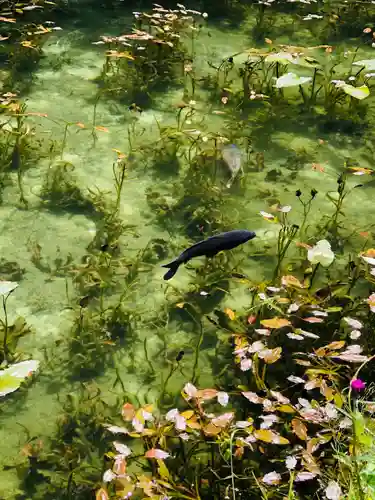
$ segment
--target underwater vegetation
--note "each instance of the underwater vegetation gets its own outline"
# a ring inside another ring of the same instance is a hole
[[[375,499],[374,465],[375,253],[373,209],[375,4],[353,0],[241,1],[134,4],[134,12],[122,1],[1,2],[0,9],[0,114],[0,476],[0,499],[141,499],[237,500],[244,499]]]

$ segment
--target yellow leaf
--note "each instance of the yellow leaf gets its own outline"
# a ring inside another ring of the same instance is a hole
[[[282,328],[291,325],[290,321],[286,319],[282,318],[275,317],[275,318],[264,320],[263,319],[260,323],[264,326],[268,328],[275,329]]]
[[[194,415],[194,411],[192,410],[188,410],[183,412],[182,411],[181,416],[182,416],[187,420],[188,420]]]
[[[289,444],[289,441],[275,432],[267,429],[261,429],[259,430],[255,430],[253,434],[255,438],[265,442],[267,443],[280,444]]]
[[[177,308],[181,308],[181,310],[184,306],[184,302],[179,302],[181,303],[177,303],[176,306]]]
[[[306,441],[308,437],[307,432],[307,428],[300,419],[293,419],[291,423],[292,425],[293,432],[302,440]]]
[[[204,427],[203,430],[206,435],[214,436],[218,435],[221,431],[222,429],[219,427],[218,427],[211,423],[210,423]]]
[[[302,283],[295,277],[292,275],[286,275],[288,276],[283,276],[281,280],[283,286],[290,286],[299,288],[303,288],[304,287]]]
[[[294,413],[296,412],[295,408],[294,408],[290,405],[281,405],[277,407],[277,411],[279,411],[285,413]]]
[[[279,297],[276,299],[278,303],[282,304],[286,304],[290,303],[290,299],[289,299],[285,297]]]
[[[105,127],[101,126],[95,126],[95,128],[97,131],[108,132],[109,132],[109,129]]]
[[[345,346],[345,341],[335,341],[325,346],[324,347],[325,349],[338,350]]]
[[[235,314],[234,311],[229,308],[225,308],[224,311],[227,316],[232,320],[236,319],[235,318]]]
[[[270,364],[272,364],[279,360],[281,356],[282,350],[281,346],[273,349],[266,349],[262,351],[259,352],[258,355],[261,359],[263,359],[265,363]]]
[[[171,478],[170,477],[168,469],[163,460],[157,460],[158,466],[158,471],[161,477],[162,478],[167,479]]]

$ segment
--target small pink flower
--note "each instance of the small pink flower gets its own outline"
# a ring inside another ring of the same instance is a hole
[[[367,384],[360,379],[353,379],[350,384],[352,390],[357,391],[355,392],[360,392],[364,390]]]

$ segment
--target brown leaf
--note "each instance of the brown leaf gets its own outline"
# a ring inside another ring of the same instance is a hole
[[[288,286],[300,288],[304,288],[304,286],[297,278],[292,275],[286,275],[281,278],[282,285],[288,287]]]
[[[220,433],[222,429],[219,427],[218,427],[211,423],[209,423],[203,428],[203,432],[207,435],[211,436],[215,436],[219,434]]]
[[[305,426],[301,420],[294,418],[291,423],[292,425],[293,432],[302,440],[306,441],[308,437],[307,431],[307,427]]]
[[[281,356],[282,350],[281,346],[273,349],[266,349],[258,353],[259,358],[263,359],[267,364],[272,364],[279,360]]]

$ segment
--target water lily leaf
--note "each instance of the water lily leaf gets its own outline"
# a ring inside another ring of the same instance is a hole
[[[293,406],[284,404],[277,407],[277,411],[279,411],[283,413],[295,413],[296,411],[296,410]]]
[[[354,98],[359,99],[357,100],[362,100],[369,96],[370,94],[369,88],[365,85],[363,85],[360,87],[355,87],[349,84],[344,84],[339,87],[347,94]]]
[[[308,83],[312,80],[312,77],[300,77],[297,75],[293,73],[288,73],[284,75],[283,75],[277,79],[274,86],[277,88],[284,88],[297,86],[302,85]]]
[[[16,288],[18,287],[18,283],[9,281],[0,281],[0,296],[9,294],[11,292]]]
[[[292,425],[293,432],[296,434],[299,439],[306,441],[308,437],[307,431],[307,427],[303,423],[301,420],[294,418],[291,423]]]
[[[30,376],[37,370],[39,365],[39,361],[35,360],[30,360],[17,363],[5,369],[0,371],[0,396],[4,396],[9,393],[13,392],[19,388],[23,380]]]
[[[275,317],[275,318],[264,320],[263,319],[260,323],[267,328],[276,329],[292,325],[290,321],[284,318]]]
[[[366,70],[370,71],[374,71],[375,69],[375,59],[368,59],[366,60],[362,60],[354,62],[353,65],[360,66],[364,66]]]
[[[289,440],[281,436],[277,433],[268,429],[262,429],[258,430],[254,430],[254,436],[255,438],[265,442],[268,443],[284,445],[285,444],[289,444]]]
[[[282,350],[281,346],[273,349],[266,349],[258,353],[259,358],[263,359],[265,363],[270,364],[272,364],[279,360],[281,356]]]
[[[272,53],[267,56],[266,55],[265,62],[272,63],[279,63],[284,64],[295,63],[295,58],[290,53],[286,52],[281,52],[277,53]]]

